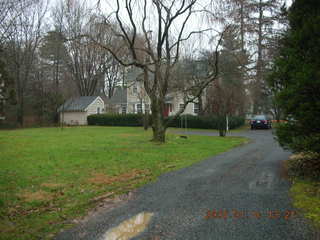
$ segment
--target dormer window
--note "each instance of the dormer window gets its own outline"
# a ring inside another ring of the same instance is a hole
[[[133,93],[136,94],[138,93],[138,89],[137,86],[134,86],[133,89]]]

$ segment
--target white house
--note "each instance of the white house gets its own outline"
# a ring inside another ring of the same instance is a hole
[[[144,88],[142,80],[140,79],[142,76],[141,70],[135,68],[127,73],[126,80],[127,86],[121,87],[120,86],[115,89],[114,94],[106,103],[108,104],[108,109],[112,109],[114,113],[115,112],[120,114],[133,113],[144,113],[146,109],[147,111],[151,112],[150,107],[151,102]],[[180,109],[184,102],[182,94],[178,92],[170,92],[166,97],[166,104],[164,113],[163,113],[165,117],[175,115]],[[185,109],[184,114],[197,115],[199,111],[199,104],[195,103],[189,103]]]
[[[60,122],[62,122],[68,125],[87,125],[87,116],[94,114],[98,114],[106,112],[105,111],[105,104],[103,100],[100,96],[81,96],[83,97],[72,98],[66,101],[63,105],[58,108],[58,112],[60,113]]]

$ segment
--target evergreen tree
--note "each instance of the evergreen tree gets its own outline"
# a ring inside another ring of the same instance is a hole
[[[279,55],[276,59],[270,79],[270,84],[281,86],[280,90],[276,95],[276,101],[284,112],[285,116],[289,119],[288,123],[281,126],[277,129],[277,136],[281,145],[294,151],[305,152],[310,151],[320,153],[320,76],[320,0],[296,0],[292,5],[288,12],[289,24],[289,28],[282,39],[279,51]]]
[[[53,31],[49,31],[43,38],[41,46],[39,47],[40,59],[41,59],[38,63],[39,68],[38,71],[40,76],[38,78],[37,87],[34,92],[37,92],[34,103],[34,108],[37,109],[38,115],[41,116],[46,115],[47,121],[52,122],[50,121],[58,122],[58,115],[57,111],[58,107],[62,104],[64,96],[63,95],[63,82],[65,73],[67,70],[67,64],[68,60],[67,51],[65,44],[65,38],[58,28],[57,30]],[[44,109],[48,109],[45,112]]]

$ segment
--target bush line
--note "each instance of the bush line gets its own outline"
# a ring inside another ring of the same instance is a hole
[[[139,114],[123,114],[125,115],[117,114],[97,114],[88,116],[87,121],[88,119],[88,125],[109,126],[128,126],[132,127],[137,126],[143,126],[143,115]],[[185,127],[185,117],[187,120],[187,128],[210,129],[219,129],[219,125],[221,118],[214,116],[200,116],[186,115],[182,115],[172,121],[169,125],[169,127],[173,127],[178,128]],[[245,121],[244,117],[233,116],[229,116],[229,129],[234,129],[244,125]],[[168,117],[165,121],[172,120],[172,117]],[[151,125],[151,119],[148,124]]]

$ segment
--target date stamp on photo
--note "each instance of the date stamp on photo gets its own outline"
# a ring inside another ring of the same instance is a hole
[[[288,220],[297,216],[297,212],[293,210],[286,210],[282,211],[278,210],[258,211],[247,211],[232,209],[234,210],[219,210],[213,209],[215,210],[208,210],[206,214],[205,219],[226,219],[230,218],[237,219],[250,219],[248,218],[260,219],[267,218],[276,220],[277,219],[283,219]]]

